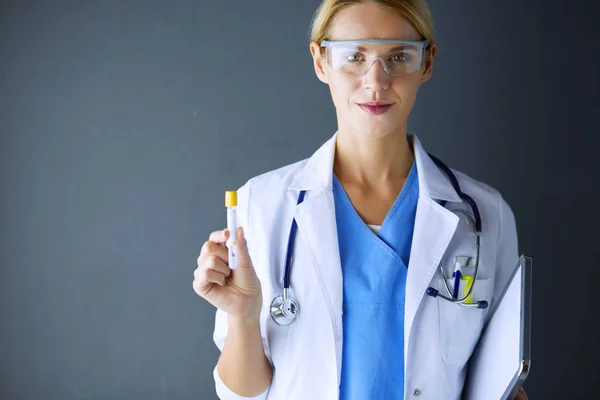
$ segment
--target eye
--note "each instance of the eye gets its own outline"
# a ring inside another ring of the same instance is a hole
[[[353,62],[362,61],[363,59],[361,54],[357,53],[349,53],[345,55],[345,60],[348,61]]]
[[[411,56],[405,53],[399,53],[391,56],[390,58],[392,62],[406,63],[411,61]]]

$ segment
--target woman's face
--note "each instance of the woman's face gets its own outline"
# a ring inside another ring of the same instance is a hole
[[[347,75],[339,71],[334,71],[321,54],[319,44],[312,42],[310,46],[318,79],[328,84],[336,110],[339,130],[349,130],[354,133],[379,138],[393,134],[406,133],[406,121],[415,101],[420,84],[428,80],[431,75],[435,45],[431,49],[431,55],[423,64],[421,69],[404,76],[390,76],[385,72],[381,63],[376,61],[364,76]],[[415,29],[406,19],[396,12],[373,3],[368,2],[347,7],[341,11],[333,22],[327,39],[331,41],[365,39],[398,39],[419,41],[421,38]],[[392,104],[384,113],[376,114],[359,105],[369,102],[382,102]],[[367,47],[367,58],[376,55],[384,58],[388,44]]]

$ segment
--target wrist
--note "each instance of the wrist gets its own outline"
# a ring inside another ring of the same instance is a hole
[[[259,295],[255,298],[251,300],[247,303],[247,307],[246,312],[239,313],[242,315],[228,314],[228,323],[243,326],[251,326],[259,324],[262,305],[262,296]]]
[[[236,316],[229,313],[227,317],[228,319],[228,325],[232,328],[240,328],[244,329],[258,327],[260,326],[260,320],[259,315],[261,314],[256,315],[242,316]]]

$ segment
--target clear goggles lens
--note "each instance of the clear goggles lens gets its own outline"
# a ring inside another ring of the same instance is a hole
[[[376,60],[381,63],[386,73],[391,76],[403,76],[421,69],[426,47],[426,42],[393,41],[374,41],[324,41],[321,45],[327,48],[327,61],[333,70],[349,75],[362,76],[366,74]]]

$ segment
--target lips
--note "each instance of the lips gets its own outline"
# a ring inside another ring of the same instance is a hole
[[[382,114],[392,107],[393,104],[386,103],[382,102],[366,102],[368,103],[364,103],[358,104],[359,107],[365,111],[373,115],[378,115]]]

